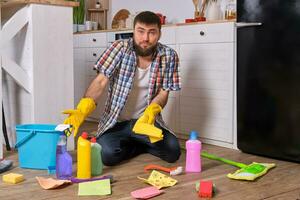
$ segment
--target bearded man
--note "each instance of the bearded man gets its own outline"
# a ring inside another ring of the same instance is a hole
[[[180,155],[180,148],[178,140],[174,133],[166,126],[160,113],[167,103],[168,99],[169,91],[176,91],[181,89],[178,65],[179,61],[177,53],[169,47],[158,42],[161,36],[161,22],[159,17],[154,13],[149,11],[145,11],[138,14],[134,20],[134,26],[133,38],[115,41],[111,46],[106,49],[95,64],[95,68],[99,73],[92,82],[75,110],[68,110],[63,113],[70,114],[63,123],[73,125],[74,134],[76,135],[79,127],[87,116],[95,109],[96,103],[103,93],[105,88],[109,83],[108,97],[105,106],[104,112],[101,114],[96,137],[98,142],[102,147],[102,160],[105,166],[112,166],[142,153],[149,153],[171,163],[179,159]]]

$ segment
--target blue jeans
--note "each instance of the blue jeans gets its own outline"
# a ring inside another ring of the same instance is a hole
[[[158,124],[154,125],[162,130],[164,135],[163,140],[159,141],[155,143],[151,143],[148,136],[133,133],[132,129],[136,121],[137,120],[128,120],[130,121],[119,122],[113,127],[109,129],[97,138],[97,142],[102,146],[102,160],[104,165],[111,166],[115,165],[123,161],[134,157],[140,154],[145,153],[149,153],[162,159],[170,163],[177,161],[179,158],[181,153],[180,150],[180,146],[177,138],[171,133],[167,130],[163,128]]]

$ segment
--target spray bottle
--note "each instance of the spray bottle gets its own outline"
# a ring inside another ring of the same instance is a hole
[[[91,146],[90,141],[86,138],[88,138],[88,134],[87,132],[83,132],[81,136],[78,138],[77,145],[77,178],[83,179],[84,178],[91,178]]]
[[[71,176],[72,178],[72,158],[68,152],[67,151],[67,138],[65,134],[63,132],[59,137],[56,148],[56,177],[59,179],[69,179]]]
[[[94,136],[91,140],[91,175],[93,176],[97,176],[102,174],[103,166],[101,155],[102,148],[101,145],[96,142],[96,138]]]
[[[201,159],[200,155],[201,149],[201,142],[197,139],[198,135],[199,134],[195,131],[191,131],[189,140],[187,141],[186,142],[186,166],[185,171],[188,172],[201,172]]]

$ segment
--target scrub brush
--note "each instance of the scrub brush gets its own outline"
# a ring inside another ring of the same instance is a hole
[[[171,175],[178,175],[182,173],[183,172],[183,168],[181,166],[169,168],[158,165],[152,164],[150,164],[144,167],[145,172],[146,171],[151,170],[160,170],[166,172],[167,172]]]

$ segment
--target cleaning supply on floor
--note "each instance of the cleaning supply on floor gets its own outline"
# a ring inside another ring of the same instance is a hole
[[[78,184],[78,195],[81,196],[89,196],[94,195],[92,196],[106,195],[110,195],[111,193],[111,184],[109,179],[105,179],[101,180],[93,181],[81,183]],[[107,200],[110,197],[106,197]],[[89,199],[91,199],[90,197]]]
[[[66,124],[58,124],[55,129],[57,131],[64,132],[68,138],[72,133],[71,131],[72,125]]]
[[[91,178],[91,145],[89,140],[88,139],[88,134],[87,132],[83,132],[81,136],[78,138],[77,145],[77,178]]]
[[[228,174],[227,177],[232,179],[243,180],[247,180],[252,181],[261,176],[262,176],[268,172],[268,170],[276,166],[274,163],[258,163],[254,162],[249,165],[248,165],[230,160],[224,158],[218,157],[215,155],[204,152],[203,153],[202,151],[201,156],[209,159],[214,160],[220,161],[233,166],[235,166],[241,168],[232,174]]]
[[[148,187],[136,190],[131,192],[131,196],[134,198],[139,199],[147,199],[151,198],[155,196],[157,196],[163,193],[163,191],[156,188],[157,187],[151,186],[149,187]]]
[[[24,176],[22,174],[14,173],[8,173],[10,174],[3,175],[3,182],[16,184],[17,183],[24,181]]]
[[[199,197],[202,198],[211,198],[213,195],[213,185],[212,181],[200,181],[199,189],[198,194]]]
[[[197,139],[198,135],[199,134],[195,131],[191,131],[189,140],[187,141],[186,142],[186,166],[185,171],[188,172],[201,172],[201,159],[200,155],[201,149],[201,142]]]
[[[12,167],[13,163],[12,160],[1,160],[0,163],[0,173],[2,173],[8,170]]]
[[[103,170],[103,166],[101,154],[102,148],[100,144],[96,142],[96,138],[94,136],[91,140],[91,175],[93,176],[97,176],[101,175]]]
[[[199,191],[200,185],[200,181],[198,181],[195,183],[195,187],[197,194]],[[216,185],[215,184],[211,185],[213,186],[212,189],[213,194],[216,193],[217,189],[216,191]]]
[[[36,177],[37,180],[39,184],[42,188],[47,190],[52,189],[58,188],[59,187],[63,185],[69,184],[73,183],[69,180],[56,180],[52,178]]]
[[[145,172],[146,171],[151,170],[159,170],[169,173],[171,175],[177,175],[181,174],[183,170],[181,166],[175,167],[173,167],[169,168],[158,165],[152,164],[150,164],[144,167]]]
[[[18,163],[21,168],[38,169],[43,169],[47,170],[49,166],[56,166],[56,147],[59,137],[62,132],[54,130],[57,125],[53,124],[24,124],[16,126],[16,132],[17,140],[15,146],[18,150],[18,158],[19,162]]]
[[[65,180],[70,178],[71,176],[72,178],[72,159],[71,155],[67,152],[67,138],[63,131],[62,133],[59,137],[59,139],[57,143],[56,152],[56,177],[59,179]]]
[[[157,188],[158,189],[162,189],[160,188],[174,186],[177,182],[177,180],[167,176],[167,175],[161,173],[155,170],[153,170],[148,178],[149,179],[143,179],[145,178],[138,177],[138,179],[142,180],[147,183]]]
[[[155,120],[156,115],[160,113],[162,110],[161,106],[156,103],[151,103],[145,110],[143,114],[136,122],[132,130],[137,134],[148,135],[151,143],[154,143],[163,139],[163,137],[162,130],[154,126]]]
[[[112,183],[116,181],[114,180],[112,175],[106,175],[104,176],[91,178],[85,179],[80,179],[72,177],[70,179],[71,182],[74,183],[78,183],[87,182],[99,180],[110,179],[111,184]]]
[[[56,174],[56,166],[48,166],[48,170],[47,171],[49,175],[54,174]]]

